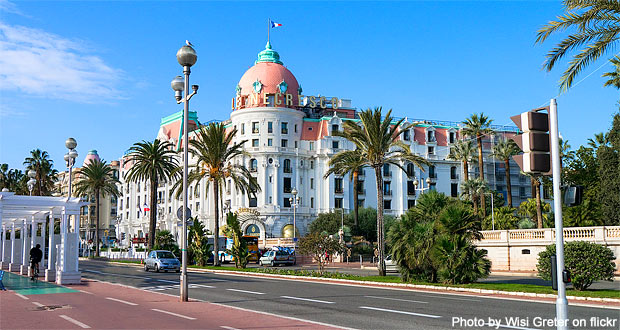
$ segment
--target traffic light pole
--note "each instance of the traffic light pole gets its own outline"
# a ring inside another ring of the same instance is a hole
[[[557,270],[557,281],[558,293],[556,303],[556,314],[557,330],[563,330],[567,329],[568,318],[567,307],[568,303],[566,297],[566,285],[563,279],[564,263],[563,225],[562,220],[562,215],[561,192],[560,188],[561,182],[561,167],[558,123],[557,104],[555,99],[551,99],[549,111],[549,122],[551,149],[553,184],[554,207],[556,242]]]

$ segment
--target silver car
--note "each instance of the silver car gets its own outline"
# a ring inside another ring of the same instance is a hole
[[[393,260],[391,255],[387,255],[385,258],[385,262],[386,272],[399,272],[398,264]],[[378,267],[380,265],[377,265],[377,269]]]
[[[154,250],[149,253],[147,257],[144,261],[144,270],[148,272],[151,268],[157,272],[161,270],[166,271],[173,270],[180,273],[180,262],[172,252],[164,250]]]
[[[281,250],[269,250],[259,259],[259,263],[261,266],[266,265],[275,266],[280,264],[289,265],[296,265],[296,258],[295,254],[285,251]]]

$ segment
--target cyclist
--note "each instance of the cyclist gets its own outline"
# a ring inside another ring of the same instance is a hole
[[[41,262],[43,254],[40,248],[40,244],[37,244],[36,247],[32,248],[30,251],[30,255],[31,267],[32,273],[31,280],[34,281],[35,277],[38,273],[39,263]]]

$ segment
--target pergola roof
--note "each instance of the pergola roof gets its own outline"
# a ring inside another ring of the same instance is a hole
[[[66,197],[38,196],[29,196],[17,195],[11,192],[0,192],[0,224],[25,219],[31,220],[33,216],[37,219],[45,219],[51,210],[54,214],[60,214],[64,209],[67,214],[79,214],[80,208],[90,203],[80,201],[80,198],[74,197],[70,198]]]

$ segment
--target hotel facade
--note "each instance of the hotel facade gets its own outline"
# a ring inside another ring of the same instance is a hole
[[[228,129],[237,128],[236,143],[245,140],[244,148],[248,155],[234,159],[234,163],[246,166],[262,188],[254,198],[238,191],[230,181],[226,181],[221,198],[220,212],[229,210],[239,214],[244,234],[257,236],[262,240],[273,237],[293,237],[293,215],[298,235],[305,235],[311,221],[321,213],[342,209],[347,212],[353,209],[353,184],[349,177],[332,176],[324,178],[330,158],[341,151],[354,149],[353,144],[343,138],[335,136],[334,131],[341,130],[345,121],[357,121],[357,109],[352,106],[351,100],[332,97],[304,95],[301,85],[293,74],[283,64],[278,53],[268,43],[252,67],[244,73],[234,91],[230,118],[224,122]],[[406,172],[394,166],[387,166],[383,169],[385,214],[400,216],[414,205],[420,193],[427,189],[435,190],[457,198],[460,194],[463,169],[462,163],[449,159],[450,148],[461,138],[461,122],[416,119],[405,117],[401,126],[415,125],[410,129],[404,130],[401,137],[414,153],[427,159],[433,165],[422,170],[412,164],[403,164]],[[158,187],[150,187],[148,182],[131,183],[125,181],[125,175],[133,164],[126,155],[120,159],[120,190],[123,196],[118,199],[118,217],[117,238],[121,239],[121,245],[127,245],[136,237],[140,242],[148,230],[149,212],[157,212],[157,229],[170,230],[177,238],[181,222],[177,218],[176,214],[183,201],[176,198],[172,189],[174,182],[161,182]],[[496,126],[494,134],[484,139],[485,175],[490,187],[506,195],[505,176],[511,175],[513,200],[515,206],[531,196],[530,181],[519,173],[519,168],[512,160],[510,173],[506,173],[503,162],[491,157],[493,142],[514,135],[517,127]],[[206,191],[206,182],[191,184],[188,203],[192,216],[197,216],[211,232],[214,227],[214,203],[212,191]],[[182,110],[162,119],[156,139],[171,142],[178,151],[182,148]],[[377,208],[375,173],[367,167],[360,175],[359,206]],[[146,212],[150,189],[157,189],[157,208]],[[190,140],[199,123],[197,112],[189,112]],[[469,166],[470,178],[478,174],[477,161],[471,161]],[[290,200],[295,190],[299,199],[298,207],[292,207]],[[226,223],[220,215],[220,226]],[[190,165],[196,161],[190,156]],[[419,186],[413,184],[417,178]]]

